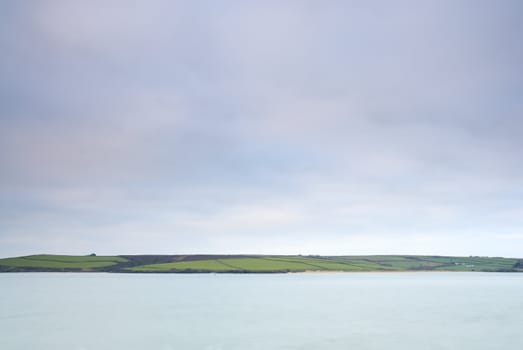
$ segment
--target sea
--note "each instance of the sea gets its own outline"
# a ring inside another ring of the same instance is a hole
[[[447,349],[460,350],[523,350],[523,273],[440,272],[384,273],[300,273],[278,274],[121,274],[97,273],[0,273],[0,350],[251,350],[308,349],[373,350]]]

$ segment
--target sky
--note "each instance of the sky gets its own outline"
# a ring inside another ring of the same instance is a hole
[[[0,257],[45,253],[70,254],[168,254],[220,253],[349,255],[354,254],[424,254],[523,257],[523,2],[458,0],[410,1],[162,1],[67,0],[35,1],[4,0],[0,2]]]

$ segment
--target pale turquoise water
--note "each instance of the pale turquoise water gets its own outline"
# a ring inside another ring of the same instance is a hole
[[[0,274],[0,350],[73,350],[88,349],[207,350],[230,349],[240,350],[275,349],[400,349],[523,350],[523,274],[475,273],[368,273],[346,274],[206,275],[77,274],[27,273],[23,274]]]

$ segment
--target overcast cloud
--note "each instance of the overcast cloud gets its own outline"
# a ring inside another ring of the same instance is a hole
[[[495,255],[523,257],[523,5],[521,1],[123,1],[6,1],[0,2],[0,257],[35,253],[106,254],[171,253],[400,254]]]

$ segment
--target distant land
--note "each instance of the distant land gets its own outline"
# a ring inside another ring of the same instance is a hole
[[[523,259],[511,258],[474,256],[464,257],[409,255],[358,255],[348,256],[290,255],[137,255],[97,256],[93,254],[87,256],[55,255],[44,254],[0,259],[0,272],[102,272],[125,273],[272,273],[337,271],[341,272],[404,271],[472,271],[495,272],[523,272]]]

